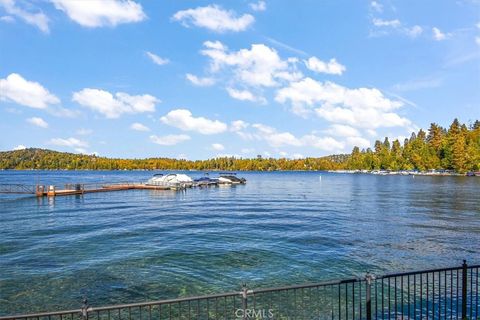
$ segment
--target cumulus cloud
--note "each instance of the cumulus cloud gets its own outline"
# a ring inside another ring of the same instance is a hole
[[[210,68],[211,72],[217,72],[223,68],[230,68],[234,79],[243,85],[257,87],[272,87],[278,85],[280,80],[291,81],[297,80],[302,77],[302,74],[296,71],[293,60],[282,60],[275,49],[269,47],[263,44],[252,44],[251,49],[242,49],[238,51],[230,51],[225,45],[218,41],[206,41],[204,44],[205,49],[200,52],[210,58]]]
[[[181,22],[185,27],[194,26],[205,28],[215,32],[221,33],[229,31],[236,32],[243,31],[253,24],[255,20],[253,16],[249,14],[245,14],[239,17],[233,10],[226,10],[217,5],[209,5],[204,7],[198,7],[194,9],[189,9],[176,12],[172,18],[175,21]]]
[[[181,135],[168,135],[162,136],[152,135],[151,134],[150,139],[153,143],[165,146],[171,146],[185,141],[190,140],[190,136],[183,134],[179,134]]]
[[[154,63],[158,65],[164,65],[169,63],[171,61],[167,60],[169,59],[163,58],[151,52],[147,51],[145,53],[150,60]]]
[[[400,20],[396,19],[389,20],[385,20],[378,18],[374,18],[372,21],[373,25],[377,27],[394,27],[392,28],[400,27],[401,23]]]
[[[51,0],[54,4],[56,8],[66,13],[70,19],[83,26],[91,28],[107,26],[113,27],[120,24],[140,22],[146,18],[141,5],[131,0],[93,0],[83,1],[61,0]]]
[[[24,106],[40,109],[46,109],[49,105],[61,103],[60,102],[59,98],[52,94],[38,82],[29,81],[25,79],[20,75],[15,73],[12,73],[4,79],[0,79],[0,100],[5,101],[11,101]]]
[[[405,28],[405,31],[407,35],[413,38],[415,38],[419,36],[419,35],[423,33],[423,28],[420,26],[416,25],[410,28]]]
[[[222,144],[218,143],[213,143],[212,145],[212,149],[218,151],[223,151],[225,148]]]
[[[256,96],[251,92],[247,90],[237,90],[232,88],[228,88],[226,89],[231,98],[243,101],[258,102],[262,104],[266,104],[266,99],[263,97],[258,97]]]
[[[313,109],[318,116],[325,119],[330,122],[369,129],[374,129],[380,127],[392,127],[396,126],[405,127],[411,125],[411,121],[398,115],[394,111],[403,106],[403,102],[387,99],[377,88],[366,88],[350,89],[331,82],[326,82],[322,83],[310,78],[304,78],[303,80],[292,83],[288,86],[277,91],[275,98],[277,102],[284,103],[290,101],[294,111],[310,112]]]
[[[360,136],[360,132],[356,129],[350,126],[346,125],[336,124],[332,124],[329,128],[325,130],[325,132],[331,135],[342,137],[353,137]]]
[[[234,132],[237,132],[247,128],[249,125],[248,123],[242,120],[235,120],[237,121],[232,121],[230,126],[230,130]]]
[[[26,10],[17,5],[16,0],[0,0],[0,4],[8,14],[15,16],[26,22],[26,23],[34,26],[41,30],[42,32],[47,33],[49,32],[49,19],[44,13],[40,12],[33,13]],[[12,20],[10,19],[2,19],[2,21]]]
[[[375,11],[379,13],[383,12],[383,5],[381,4],[377,1],[371,1],[370,3],[370,7]]]
[[[307,146],[316,148],[323,151],[334,152],[339,152],[343,151],[345,147],[344,143],[334,138],[330,137],[319,137],[315,135],[311,134],[309,135],[305,135],[302,139],[303,144]]]
[[[147,94],[143,95],[131,95],[122,92],[118,92],[114,95],[107,91],[98,89],[86,88],[74,93],[72,99],[74,101],[85,107],[102,114],[108,118],[116,118],[125,113],[133,114],[134,113],[155,112],[155,103],[161,102],[153,96]]]
[[[26,146],[21,144],[13,148],[14,151],[23,150],[27,149],[26,148]]]
[[[322,73],[332,74],[336,75],[340,75],[346,70],[345,66],[337,62],[336,59],[332,58],[329,62],[326,62],[322,61],[316,57],[312,57],[305,61],[305,66],[306,64],[307,68],[315,72]]]
[[[213,134],[221,133],[227,130],[227,125],[218,120],[212,120],[202,117],[194,117],[190,111],[186,109],[177,109],[171,111],[160,119],[163,123],[180,129],[186,131],[195,131],[199,133],[208,135]]]
[[[201,78],[189,73],[186,74],[186,79],[190,81],[193,85],[203,87],[211,86],[215,84],[215,79],[214,79],[210,77],[205,77]]]
[[[439,29],[437,27],[433,27],[432,30],[434,40],[438,41],[442,41],[447,39],[447,38],[451,36],[451,34],[445,33],[444,33]]]
[[[271,127],[261,124],[253,124],[252,127],[258,130],[260,134],[259,137],[266,141],[269,145],[273,147],[292,146],[301,146],[302,142],[289,132],[277,132],[277,130]]]
[[[274,148],[289,147],[310,147],[325,151],[332,151],[339,152],[343,150],[346,144],[334,138],[327,136],[321,137],[314,134],[309,134],[298,137],[287,131],[280,131],[265,124],[257,123],[251,125],[251,130],[246,130],[249,126],[245,125],[239,126],[235,132],[241,137],[247,140],[265,141],[269,146]],[[252,152],[254,151],[250,150],[248,151]]]
[[[134,123],[132,123],[130,127],[132,130],[141,131],[145,131],[143,132],[149,131],[151,131],[149,130],[151,129],[146,126],[140,123],[136,122]]]
[[[85,148],[89,146],[87,142],[80,140],[76,138],[71,137],[69,138],[54,138],[49,141],[49,144],[57,146],[67,147],[76,148]]]
[[[33,117],[26,119],[27,122],[33,125],[43,128],[48,128],[49,125],[48,124],[46,121],[39,117]]]
[[[361,149],[363,148],[365,149],[371,147],[370,141],[362,137],[357,136],[355,137],[348,137],[346,140],[347,144],[351,147],[357,146],[358,147]]]
[[[257,1],[259,2],[251,3],[249,4],[250,8],[254,11],[265,11],[267,7],[265,1]]]

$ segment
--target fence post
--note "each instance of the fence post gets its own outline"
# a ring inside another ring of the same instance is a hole
[[[366,283],[366,318],[367,320],[371,320],[372,319],[371,304],[371,288],[372,282],[375,278],[373,275],[368,272],[367,273],[365,277]]]
[[[467,318],[467,265],[466,260],[463,260],[462,269],[462,320],[466,320]]]
[[[248,302],[247,300],[248,290],[245,282],[242,286],[242,303],[243,315],[243,319],[247,319],[247,310]]]
[[[81,315],[83,320],[87,320],[88,318],[88,311],[89,305],[88,307],[88,302],[87,298],[84,298],[81,310]]]

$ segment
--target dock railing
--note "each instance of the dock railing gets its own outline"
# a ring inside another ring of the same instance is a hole
[[[461,266],[456,267],[390,274],[378,276],[368,273],[364,277],[342,280],[253,290],[244,285],[240,291],[219,294],[101,307],[89,306],[86,299],[80,309],[63,311],[0,317],[0,320],[13,319],[100,319],[264,319],[365,319],[369,320],[400,319],[480,319],[479,308],[479,265],[467,266],[465,260]]]

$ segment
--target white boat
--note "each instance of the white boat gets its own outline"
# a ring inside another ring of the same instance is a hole
[[[190,187],[194,184],[192,178],[187,175],[183,174],[178,174],[174,173],[165,175],[161,174],[156,174],[146,182],[146,185],[158,186],[181,187]]]
[[[219,183],[224,184],[244,184],[246,183],[246,179],[242,178],[239,178],[233,175],[220,175],[220,177],[218,179]]]

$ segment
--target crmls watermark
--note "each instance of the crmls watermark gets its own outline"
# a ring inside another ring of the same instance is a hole
[[[235,315],[237,319],[273,319],[274,313],[273,314],[273,309],[250,309],[246,308],[248,309],[238,309],[235,311]]]

